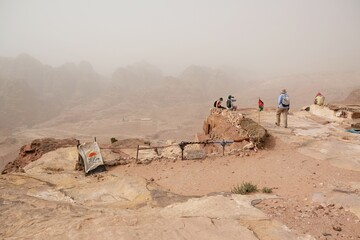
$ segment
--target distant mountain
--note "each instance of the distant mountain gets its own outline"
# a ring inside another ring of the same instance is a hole
[[[123,94],[127,94],[132,91],[136,92],[140,92],[147,91],[154,89],[164,83],[164,79],[162,74],[160,70],[154,66],[145,62],[140,62],[128,66],[124,68],[122,67],[119,68],[113,73],[112,78],[111,87],[120,90]]]
[[[0,130],[6,128],[12,128],[24,125],[32,125],[59,116],[55,122],[67,121],[66,119],[76,122],[80,119],[88,119],[92,113],[96,112],[97,117],[111,118],[113,109],[158,109],[174,106],[185,111],[194,105],[211,107],[214,101],[220,97],[227,98],[231,93],[237,100],[236,104],[239,108],[252,107],[257,107],[258,96],[265,102],[265,108],[277,106],[277,98],[281,89],[286,88],[291,98],[291,108],[298,108],[312,103],[316,93],[320,91],[325,97],[327,102],[342,101],[352,90],[360,88],[360,71],[330,73],[300,74],[260,79],[250,72],[246,71],[239,71],[228,67],[214,68],[192,65],[185,69],[178,77],[164,76],[158,68],[146,62],[141,62],[118,68],[109,80],[98,74],[88,62],[74,63],[67,63],[59,67],[53,67],[43,64],[27,54],[22,54],[15,58],[8,58],[0,57]]]
[[[160,70],[149,64],[143,62],[131,65],[125,68],[120,68],[115,71],[113,75],[111,84],[109,88],[110,96],[119,101],[126,102],[132,106],[140,104],[163,106],[170,106],[174,104],[185,104],[211,102],[220,96],[224,97],[241,88],[245,81],[240,75],[232,72],[221,69],[216,69],[199,66],[191,66],[185,69],[182,74],[178,77],[163,76]]]
[[[360,88],[355,90],[354,90],[345,98],[343,102],[347,104],[356,104],[360,105]]]
[[[105,79],[95,72],[90,63],[82,62],[78,64],[68,63],[56,68],[44,65],[32,57],[26,54],[22,54],[14,59],[8,58],[0,58],[0,76],[11,81],[18,79],[26,81],[31,88],[42,98],[53,97],[58,101],[62,102],[78,98],[87,96],[96,92],[103,88],[101,81]]]
[[[91,100],[101,95],[104,88],[104,78],[95,72],[91,65],[85,61],[78,64],[68,63],[56,68],[45,65],[27,54],[22,54],[15,58],[6,58],[0,57],[0,89],[1,95],[0,102],[2,123],[0,128],[15,127],[24,124],[30,125],[56,115],[65,107],[72,104]]]
[[[41,92],[44,84],[43,81],[49,74],[51,70],[51,68],[47,66],[42,65],[39,61],[30,56],[26,54],[22,54],[14,58],[0,58],[0,76],[7,79],[9,81],[17,80],[21,79],[28,83],[30,87],[34,90],[39,93]]]
[[[25,124],[26,125],[30,125],[38,121],[42,118],[40,111],[43,110],[51,110],[49,109],[44,109],[41,100],[37,96],[37,95],[27,83],[26,81],[22,80],[5,81],[1,77],[0,82],[1,82],[0,93],[0,116],[1,128],[12,127]]]
[[[184,70],[180,77],[182,84],[186,85],[193,90],[194,94],[195,94],[203,99],[216,99],[220,97],[226,98],[228,94],[229,95],[233,95],[237,92],[241,91],[244,85],[248,84],[251,80],[234,71],[229,71],[229,69],[217,69],[205,67],[197,66],[193,65]]]

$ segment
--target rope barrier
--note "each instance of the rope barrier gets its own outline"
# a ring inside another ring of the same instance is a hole
[[[116,147],[100,147],[100,149],[121,150],[134,150],[136,149],[136,161],[138,161],[138,157],[140,149],[141,150],[145,150],[154,149],[157,153],[157,149],[161,149],[171,147],[176,147],[176,146],[180,147],[181,151],[181,158],[183,161],[184,157],[184,151],[186,146],[189,145],[197,144],[201,145],[214,144],[220,144],[222,147],[223,152],[223,156],[224,156],[225,148],[226,145],[238,142],[246,141],[250,140],[250,137],[245,137],[245,138],[233,140],[221,140],[201,141],[182,141],[178,144],[174,144],[161,146],[152,146],[146,147],[138,145],[137,146],[136,148],[129,147],[128,148]],[[78,141],[78,145],[80,145],[80,141]],[[96,143],[96,136],[94,139]]]
[[[150,147],[152,146],[146,147],[140,147],[141,150],[150,149],[155,149],[164,148],[178,146],[178,144],[171,144],[173,145],[158,146]],[[138,148],[132,147],[125,148],[117,147],[100,147],[100,149],[112,149],[127,150],[136,149]]]
[[[223,156],[224,156],[225,148],[226,144],[231,144],[235,142],[240,142],[251,139],[248,137],[246,137],[246,138],[234,140],[224,140],[224,139],[221,141],[212,141],[194,142],[186,142],[184,141],[180,142],[179,147],[181,148],[182,154],[182,161],[183,159],[183,152],[185,148],[187,145],[196,144],[205,144],[203,145],[210,144],[220,144],[222,147],[223,152]]]

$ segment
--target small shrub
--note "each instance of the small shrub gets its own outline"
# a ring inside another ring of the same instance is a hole
[[[273,188],[263,187],[261,191],[263,192],[261,193],[272,193],[272,189]]]
[[[118,141],[116,138],[113,137],[110,139],[112,144],[113,143],[114,143]]]
[[[252,192],[256,192],[257,190],[257,185],[255,185],[249,182],[243,182],[240,187],[239,185],[233,187],[233,189],[231,191],[232,193],[237,194],[241,194],[243,195],[248,194]]]

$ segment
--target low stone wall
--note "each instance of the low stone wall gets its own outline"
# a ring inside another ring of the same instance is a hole
[[[321,106],[315,105],[311,105],[310,108],[310,112],[315,115],[322,117],[327,118],[331,120],[343,122],[346,121],[352,122],[350,121],[360,121],[360,106],[354,105],[340,105],[332,104],[330,105]]]

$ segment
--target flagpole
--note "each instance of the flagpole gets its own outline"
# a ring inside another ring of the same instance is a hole
[[[260,117],[261,109],[259,107],[258,112],[259,110],[258,119],[258,123],[260,126]],[[259,99],[260,101],[260,96]]]

